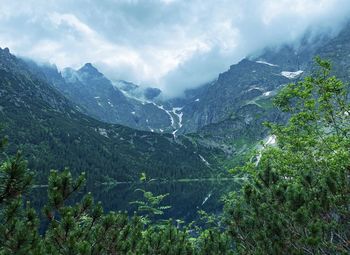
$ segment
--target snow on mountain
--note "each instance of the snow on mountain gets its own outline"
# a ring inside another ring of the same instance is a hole
[[[263,95],[264,96],[270,96],[272,92],[273,91],[266,91],[268,92],[264,92]]]
[[[203,156],[199,154],[200,159],[208,166],[210,166],[210,164]]]
[[[263,64],[274,67],[278,67],[279,66],[271,63],[269,63],[265,61],[256,61],[256,63]]]
[[[179,128],[181,128],[183,126],[182,121],[183,116],[183,112],[181,112],[181,111],[183,107],[174,107],[172,110],[173,113],[177,116],[178,116],[179,123],[178,121]]]
[[[303,72],[302,70],[299,70],[295,72],[286,71],[282,71],[281,74],[283,76],[289,79],[294,79],[299,77]]]

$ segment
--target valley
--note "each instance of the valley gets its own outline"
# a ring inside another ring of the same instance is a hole
[[[260,141],[268,137],[268,131],[263,125],[265,121],[284,123],[288,117],[272,106],[272,98],[285,85],[293,81],[297,81],[310,72],[314,54],[334,60],[336,73],[341,74],[342,70],[338,63],[345,63],[336,55],[327,53],[327,49],[336,42],[339,49],[340,43],[346,44],[350,29],[346,27],[336,38],[324,38],[316,44],[307,39],[297,48],[287,45],[277,49],[266,49],[257,57],[248,57],[231,66],[229,70],[219,75],[217,80],[190,91],[185,91],[185,97],[164,99],[160,90],[149,88],[142,88],[132,83],[123,81],[112,82],[89,62],[78,70],[67,68],[61,72],[53,65],[40,65],[30,60],[21,60],[10,54],[8,49],[1,50],[2,79],[7,85],[2,90],[2,120],[6,123],[4,132],[9,134],[14,143],[19,143],[27,154],[35,153],[29,161],[32,168],[38,170],[41,176],[51,168],[69,166],[74,171],[86,171],[119,181],[136,180],[142,171],[155,178],[171,178],[178,176],[185,178],[226,174],[227,170],[243,163]],[[171,158],[177,160],[173,171],[164,165]],[[48,156],[53,152],[60,152],[62,158],[56,162],[55,157]],[[45,161],[33,159],[42,157],[43,147],[48,153]],[[91,154],[92,162],[87,162],[83,154]],[[19,114],[12,115],[22,105],[26,107]],[[68,159],[72,157],[78,159],[76,163]],[[156,164],[160,164],[158,169],[151,170]],[[31,128],[24,123],[25,117]],[[12,126],[17,126],[14,134]],[[345,44],[341,49],[347,50]],[[44,120],[49,116],[50,122]],[[14,85],[19,82],[22,86]]]
[[[239,6],[225,2],[195,2],[168,1],[103,1],[46,3],[36,8],[18,3],[18,14],[0,9],[0,23],[12,23],[21,32],[19,24],[29,30],[11,40],[11,29],[0,27],[0,254],[52,254],[56,255],[81,254],[169,255],[182,254],[200,255],[311,254],[348,254],[350,250],[350,118],[350,27],[349,18],[340,11],[331,18],[321,11],[339,2],[324,1],[320,4],[284,1],[280,3],[247,1]],[[44,10],[46,15],[34,15]]]

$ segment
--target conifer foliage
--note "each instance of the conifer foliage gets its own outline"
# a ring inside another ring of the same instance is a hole
[[[84,172],[74,180],[68,169],[60,172],[52,170],[49,176],[48,187],[48,203],[41,211],[45,217],[40,221],[36,211],[31,207],[29,202],[25,202],[25,194],[30,191],[33,174],[27,168],[26,163],[19,154],[12,158],[5,157],[0,167],[0,254],[40,254],[97,254],[170,254],[228,254],[229,246],[215,246],[215,241],[222,239],[222,234],[214,231],[211,235],[196,233],[197,238],[191,236],[189,228],[176,226],[173,221],[159,222],[146,220],[144,215],[129,217],[127,213],[117,212],[104,213],[101,203],[95,203],[91,194],[87,194],[77,204],[72,204],[72,197],[84,186],[85,178]],[[146,198],[156,202],[143,204],[139,201],[141,208],[154,213],[158,214],[167,207],[159,206],[163,196],[154,196],[146,191]],[[43,233],[39,234],[39,226],[46,225]],[[6,143],[5,139],[1,144],[2,149]],[[207,245],[202,249],[200,242]]]
[[[292,114],[287,125],[268,124],[277,138],[278,146],[264,149],[260,162],[248,164],[242,169],[246,171],[248,177],[243,189],[239,194],[231,194],[226,205],[226,216],[230,234],[235,241],[238,254],[350,254],[350,116],[350,111],[347,85],[331,75],[331,63],[316,58],[319,69],[313,75],[295,84],[290,84],[284,88],[275,100],[276,105],[282,110]]]

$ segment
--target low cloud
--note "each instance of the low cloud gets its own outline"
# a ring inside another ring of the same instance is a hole
[[[186,88],[193,88],[216,78],[218,73],[222,72],[245,56],[269,45],[276,45],[297,40],[311,27],[319,32],[335,33],[345,24],[350,13],[350,2],[346,0],[240,0],[234,1],[228,0],[208,1],[152,0],[148,1],[134,0],[106,0],[102,1],[68,0],[55,1],[41,0],[3,0],[0,9],[0,47],[8,47],[16,54],[40,61],[55,63],[61,68],[69,66],[77,68],[87,62],[92,62],[110,78],[127,80],[146,86],[153,86],[161,88],[167,96],[179,96]]]

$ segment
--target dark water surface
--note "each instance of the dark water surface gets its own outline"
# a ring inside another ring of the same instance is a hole
[[[136,206],[130,204],[130,202],[143,199],[143,193],[137,189],[149,191],[156,195],[169,193],[161,205],[168,205],[172,207],[166,210],[161,218],[166,219],[170,218],[183,220],[188,223],[198,218],[197,210],[203,210],[209,213],[220,214],[223,208],[223,204],[221,200],[222,196],[230,192],[238,189],[239,183],[234,180],[226,180],[218,181],[202,180],[189,181],[179,182],[161,182],[139,183],[135,184],[131,183],[124,183],[112,185],[92,185],[84,187],[74,200],[77,201],[87,192],[91,192],[96,202],[101,201],[105,211],[128,211],[130,215],[136,210]],[[31,197],[34,208],[42,208],[47,200],[47,188],[34,188]]]

